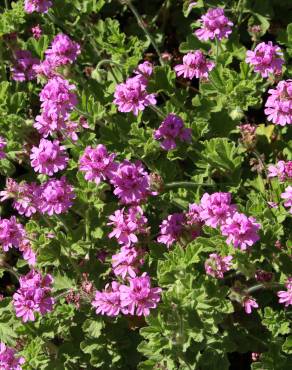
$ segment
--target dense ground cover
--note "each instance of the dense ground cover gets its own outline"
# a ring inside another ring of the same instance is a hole
[[[175,1],[85,0],[5,0],[0,3],[0,170],[1,174],[0,205],[0,369],[185,369],[206,370],[243,369],[286,370],[291,368],[292,352],[291,318],[292,292],[292,182],[292,92],[291,67],[292,45],[292,9],[290,0]]]

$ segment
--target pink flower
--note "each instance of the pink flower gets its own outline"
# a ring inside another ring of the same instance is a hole
[[[152,75],[153,71],[153,67],[152,63],[146,61],[138,65],[137,69],[134,72],[135,74],[139,76],[139,75],[145,78],[146,78],[146,82],[148,77],[149,78]]]
[[[62,109],[56,105],[52,104],[51,106],[46,105],[45,110],[41,111],[41,115],[36,116],[36,120],[34,126],[44,138],[55,133],[62,130],[66,130],[66,123],[65,121],[69,118],[69,114]]]
[[[191,233],[191,238],[193,241],[196,237],[200,236],[202,230],[203,222],[200,216],[201,211],[201,207],[197,204],[193,203],[195,204],[189,204],[189,209],[187,213],[185,214],[186,220],[186,224]]]
[[[16,317],[21,317],[23,322],[31,321],[35,321],[35,313],[37,312],[43,315],[53,310],[54,300],[55,299],[50,296],[51,292],[51,286],[53,282],[52,276],[48,274],[43,277],[40,273],[34,270],[32,270],[26,275],[19,278],[20,287],[13,296],[13,303],[16,313]]]
[[[156,308],[157,304],[160,300],[161,288],[151,288],[150,277],[146,273],[142,273],[141,277],[129,278],[130,286],[122,285],[120,287],[120,291],[121,307],[126,308],[130,315],[144,316],[148,316],[150,313],[150,309]]]
[[[236,210],[236,206],[231,204],[231,193],[226,193],[218,192],[210,195],[207,193],[204,194],[201,199],[200,208],[201,208],[200,215],[201,220],[208,226],[215,228],[224,224],[227,218],[232,216],[232,215]]]
[[[117,170],[117,165],[114,161],[116,154],[109,154],[105,146],[100,144],[95,148],[88,146],[85,150],[79,161],[79,170],[85,172],[85,179],[89,181],[94,181],[98,185],[102,181],[104,181],[113,177],[113,173]]]
[[[121,306],[120,293],[120,284],[114,281],[110,284],[106,284],[104,292],[96,291],[95,298],[92,303],[92,305],[96,310],[96,314],[100,314],[105,315],[112,317],[118,316],[120,312],[127,315],[127,309]]]
[[[292,215],[292,186],[288,186],[285,190],[286,191],[281,194],[281,198],[285,200],[284,205],[286,207],[291,207],[289,211]]]
[[[19,214],[29,217],[37,211],[37,204],[39,193],[39,187],[34,183],[29,184],[24,182],[19,184],[9,177],[6,181],[6,185],[5,190],[0,192],[1,199],[0,200],[1,202],[7,199],[13,199],[13,203],[12,206],[17,210]]]
[[[242,250],[246,250],[259,240],[258,230],[260,229],[260,224],[256,223],[256,220],[252,217],[248,217],[241,213],[235,212],[232,216],[228,217],[225,222],[221,227],[222,236],[223,235],[228,237],[226,241],[228,245],[233,244],[234,248],[238,248],[238,247]]]
[[[134,278],[138,272],[138,268],[144,263],[143,256],[143,252],[141,249],[137,249],[133,247],[129,247],[123,246],[120,251],[120,252],[112,256],[112,263],[113,271],[116,276],[121,276],[124,280],[128,276]]]
[[[42,30],[39,24],[37,24],[37,25],[31,28],[31,33],[32,31],[33,37],[37,40],[39,40],[42,35]]]
[[[38,207],[40,212],[51,216],[54,214],[59,214],[67,212],[73,203],[72,201],[75,197],[72,186],[68,183],[64,175],[60,180],[54,179],[50,179],[45,183],[41,185],[40,192],[39,202]]]
[[[66,148],[60,145],[58,140],[50,141],[42,138],[38,147],[34,146],[31,151],[30,157],[31,161],[31,165],[34,169],[36,173],[37,172],[51,176],[55,173],[66,168],[69,158],[66,152]]]
[[[231,28],[234,24],[226,17],[222,8],[215,8],[213,9],[209,9],[207,13],[201,17],[201,21],[202,25],[200,29],[196,30],[195,33],[199,40],[204,41],[211,39],[217,38],[218,40],[222,40],[223,38],[227,38],[232,32]]]
[[[254,51],[248,50],[247,53],[246,62],[254,66],[254,71],[260,73],[263,78],[269,77],[269,74],[273,74],[280,75],[282,72],[282,65],[284,64],[284,60],[280,57],[284,55],[279,47],[280,46],[275,45],[275,47],[271,41],[267,43],[263,42],[257,45]]]
[[[275,124],[283,126],[292,124],[292,80],[288,80],[286,81],[280,81],[276,87],[276,89],[272,89],[268,90],[270,95],[267,100],[265,105],[266,109],[265,108],[265,113],[268,117],[267,116],[268,121],[272,121]]]
[[[144,78],[141,79],[140,75],[127,79],[125,83],[117,84],[114,95],[114,102],[118,107],[119,112],[133,112],[133,114],[137,116],[139,112],[144,110],[147,106],[156,104],[155,94],[147,94]]]
[[[25,231],[23,227],[20,223],[18,223],[15,216],[12,216],[8,219],[0,219],[0,244],[1,244],[4,251],[7,252],[11,247],[19,248],[19,246],[25,236]]]
[[[158,242],[166,245],[167,247],[168,248],[174,244],[175,242],[179,240],[182,235],[183,232],[185,227],[184,225],[186,220],[185,219],[185,215],[182,213],[175,213],[173,214],[168,216],[167,219],[163,220],[162,224],[160,226],[160,235],[157,239]]]
[[[25,3],[24,8],[27,13],[39,12],[40,13],[47,13],[48,9],[52,6],[52,1],[48,0],[25,0]]]
[[[42,104],[42,108],[48,108],[47,105],[49,103],[54,103],[59,105],[63,107],[63,109],[68,110],[73,109],[77,103],[77,99],[76,95],[71,91],[76,90],[76,86],[74,84],[70,84],[67,80],[59,76],[56,76],[49,80],[40,93],[39,97]]]
[[[224,277],[224,273],[230,270],[232,266],[231,259],[232,261],[233,257],[229,255],[230,256],[222,257],[215,253],[211,253],[205,263],[205,270],[207,274],[214,277],[218,279],[223,279]]]
[[[23,253],[22,254],[25,261],[26,260],[30,266],[34,266],[36,263],[36,255],[34,251],[32,250],[31,245],[29,241],[25,239],[23,239],[19,245],[19,251]]]
[[[248,297],[246,297],[243,302],[243,306],[245,310],[245,311],[247,314],[251,314],[251,313],[254,308],[258,308],[259,307],[255,299]]]
[[[208,79],[208,75],[211,70],[215,67],[215,63],[208,61],[204,55],[200,50],[196,50],[196,51],[188,53],[183,57],[183,64],[177,65],[174,67],[175,73],[176,71],[177,76],[182,76],[191,80],[195,77],[200,78]]]
[[[13,348],[6,346],[1,340],[0,345],[0,369],[3,370],[22,370],[22,366],[25,362],[25,361],[24,357],[20,356],[16,356],[16,350]]]
[[[4,149],[6,148],[7,143],[5,139],[1,136],[0,137],[0,160],[5,158],[6,156],[5,151],[4,153]]]
[[[178,116],[174,114],[169,114],[161,124],[158,129],[154,131],[154,138],[157,140],[163,139],[160,145],[164,150],[171,150],[176,148],[176,139],[182,141],[191,142],[191,129],[185,128],[183,120]]]
[[[45,53],[46,55],[46,60],[50,62],[55,67],[72,63],[76,60],[78,56],[81,52],[79,44],[71,40],[70,37],[64,34],[60,33],[54,39],[49,49],[47,49]]]
[[[11,68],[12,76],[13,80],[22,82],[27,80],[31,80],[35,78],[36,74],[34,70],[34,66],[39,64],[40,63],[39,59],[35,58],[33,58],[29,50],[17,50],[15,53],[15,63],[13,67]]]
[[[110,180],[114,187],[114,193],[119,199],[122,204],[138,204],[147,199],[148,195],[156,195],[156,193],[151,191],[150,186],[150,176],[145,170],[141,162],[137,160],[134,164],[127,160],[125,160],[121,163],[120,163],[114,175]]]
[[[109,217],[110,222],[107,224],[115,226],[113,230],[109,235],[109,239],[115,237],[119,244],[129,247],[133,244],[137,243],[138,241],[137,235],[143,233],[145,234],[147,230],[146,231],[147,218],[143,214],[143,210],[138,206],[134,206],[129,208],[127,213],[124,208],[121,210],[116,210],[114,214]]]
[[[274,177],[278,177],[281,182],[288,180],[292,178],[292,161],[290,161],[286,162],[281,160],[282,161],[278,161],[275,165],[269,165],[268,168],[269,173],[268,176],[269,178]]]
[[[279,303],[281,303],[285,305],[285,307],[289,307],[287,306],[292,305],[292,278],[289,278],[285,284],[287,289],[286,291],[278,291],[277,294],[279,298]]]

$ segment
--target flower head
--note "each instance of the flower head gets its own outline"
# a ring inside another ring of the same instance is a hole
[[[201,17],[201,24],[202,22],[201,28],[195,31],[195,35],[197,36],[199,40],[204,41],[211,39],[217,38],[218,40],[222,40],[223,38],[227,38],[232,32],[231,28],[234,24],[226,17],[222,8],[215,8],[213,9],[209,9],[207,13]]]
[[[120,251],[116,254],[112,256],[112,263],[113,271],[116,276],[121,276],[124,280],[128,276],[132,278],[136,277],[140,266],[144,263],[143,256],[143,250],[133,247],[129,247],[123,246]]]
[[[247,53],[246,62],[254,66],[254,71],[260,73],[263,78],[269,77],[269,74],[274,74],[278,75],[281,74],[284,61],[281,57],[283,54],[279,46],[275,45],[275,47],[271,41],[267,43],[263,42],[257,45],[254,51],[248,50]]]
[[[122,285],[120,287],[120,292],[121,306],[127,309],[130,315],[144,316],[148,316],[150,313],[150,309],[156,308],[157,304],[160,300],[161,288],[151,288],[150,277],[144,272],[141,277],[129,278],[129,282],[130,286]]]
[[[79,44],[71,40],[70,37],[64,34],[60,33],[54,39],[49,49],[47,49],[45,53],[46,55],[46,60],[50,61],[56,67],[67,64],[72,63],[76,60],[78,56],[81,52]]]
[[[190,142],[191,140],[191,129],[185,128],[183,120],[178,116],[174,114],[169,114],[161,124],[158,129],[154,131],[154,137],[157,141],[162,139],[160,146],[165,150],[171,150],[176,148],[176,141],[177,139],[181,141]]]
[[[31,321],[35,321],[35,313],[37,312],[43,315],[48,312],[52,311],[54,300],[51,296],[51,285],[53,282],[52,276],[48,274],[42,277],[41,273],[34,270],[32,270],[26,275],[19,278],[20,287],[13,296],[13,303],[16,313],[16,317],[21,317],[23,322]]]
[[[25,231],[22,225],[23,224],[18,223],[15,216],[12,216],[8,219],[0,219],[0,246],[1,244],[4,251],[8,251],[11,247],[19,248],[19,246],[25,236]]]
[[[285,190],[286,191],[281,194],[281,198],[284,199],[284,206],[288,208],[289,207],[291,207],[289,211],[292,215],[292,186],[288,186]]]
[[[79,161],[79,170],[85,172],[85,179],[89,181],[94,181],[97,185],[102,181],[112,178],[114,172],[117,168],[117,165],[114,161],[116,155],[113,153],[109,154],[105,146],[100,144],[95,148],[87,146],[85,150]]]
[[[279,303],[281,303],[285,305],[285,307],[289,307],[287,306],[292,305],[292,278],[289,278],[286,282],[286,291],[278,291],[277,294],[279,298]]]
[[[174,67],[175,73],[176,71],[177,76],[182,76],[191,80],[195,77],[196,78],[202,78],[207,79],[210,71],[215,67],[215,63],[208,60],[200,50],[196,50],[196,51],[188,53],[183,57],[183,64],[177,65]]]
[[[292,123],[292,80],[285,81],[280,81],[275,89],[267,90],[270,95],[267,100],[265,106],[266,108],[264,113],[268,116],[267,119],[275,124],[282,126],[289,125]]]
[[[40,192],[39,202],[38,207],[41,213],[50,215],[57,214],[65,213],[72,206],[75,195],[73,191],[73,187],[69,184],[64,176],[59,180],[55,179],[51,179],[41,185]]]
[[[6,155],[4,151],[4,148],[5,150],[7,144],[6,140],[2,137],[0,135],[0,160],[6,157]]]
[[[205,270],[207,274],[214,277],[219,279],[223,279],[224,277],[224,273],[230,270],[232,265],[231,261],[234,257],[230,256],[223,257],[215,253],[211,253],[205,263]]]
[[[228,217],[225,222],[221,227],[222,235],[227,236],[227,240],[226,241],[228,245],[233,244],[234,248],[238,248],[238,247],[242,250],[246,250],[259,240],[258,230],[260,229],[260,224],[256,223],[256,220],[252,217],[248,217],[241,213],[235,212],[232,216]]]
[[[1,340],[0,345],[0,369],[3,370],[22,370],[22,366],[25,362],[25,361],[24,357],[20,356],[16,356],[16,350],[13,348],[6,346]]]
[[[268,168],[269,174],[268,172],[268,177],[278,177],[281,182],[291,179],[292,179],[292,161],[287,161],[287,162],[280,160],[282,161],[278,161],[275,165],[269,165]]]
[[[224,224],[227,218],[231,216],[236,210],[236,206],[231,203],[231,194],[229,193],[218,192],[211,194],[206,193],[202,196],[200,204],[201,209],[200,213],[200,217],[203,222],[208,226],[215,228]]]
[[[24,8],[27,13],[39,12],[40,13],[46,13],[48,10],[52,5],[52,1],[50,0],[25,0],[25,3]]]
[[[39,24],[37,24],[37,25],[31,28],[31,31],[33,36],[36,40],[40,39],[40,38],[42,35],[42,30]]]
[[[105,315],[112,317],[118,316],[120,312],[127,314],[127,309],[121,306],[120,293],[120,284],[114,281],[110,284],[107,284],[104,291],[100,292],[101,291],[96,291],[94,300],[92,301],[92,305],[96,310],[96,314],[100,314]]]
[[[38,147],[34,146],[31,151],[30,160],[31,158],[31,164],[35,171],[37,172],[51,176],[55,173],[66,168],[69,158],[66,152],[66,148],[64,146],[60,145],[58,140],[50,141],[42,138]]]
[[[250,297],[245,297],[243,301],[243,306],[245,310],[245,311],[247,314],[251,314],[251,313],[254,308],[258,308],[259,307],[255,299],[254,299]]]
[[[146,91],[145,78],[141,78],[141,74],[127,79],[126,82],[117,85],[114,95],[114,102],[118,107],[119,112],[133,112],[133,114],[137,116],[139,112],[144,110],[147,106],[156,104],[155,94],[150,94]]]
[[[180,239],[184,230],[185,219],[185,215],[182,213],[175,213],[173,214],[168,216],[167,219],[163,220],[162,224],[160,226],[160,234],[157,240],[160,243],[165,244],[168,248],[174,244],[174,243]]]
[[[132,206],[126,212],[124,208],[121,210],[116,210],[114,214],[109,217],[110,222],[107,224],[115,226],[113,230],[109,235],[109,239],[115,237],[119,244],[129,247],[133,244],[138,242],[137,234],[146,233],[146,229],[147,219],[143,214],[143,210],[138,206]]]
[[[38,58],[33,58],[29,50],[17,50],[15,53],[15,63],[13,67],[11,68],[12,76],[13,80],[22,82],[27,80],[31,80],[35,78],[36,76],[35,69],[34,71],[34,66],[39,64],[40,62]]]
[[[134,164],[127,160],[125,160],[121,163],[120,163],[114,175],[110,180],[114,187],[114,193],[119,199],[122,204],[138,204],[147,199],[148,195],[155,195],[156,193],[152,192],[150,188],[150,177],[144,168],[141,162],[137,160]]]

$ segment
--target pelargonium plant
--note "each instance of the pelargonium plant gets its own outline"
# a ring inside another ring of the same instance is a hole
[[[164,369],[171,370],[215,370],[244,369],[287,370],[291,368],[292,240],[291,224],[292,210],[292,104],[290,3],[286,1],[227,1],[41,0],[4,0],[0,5],[0,370],[99,369],[136,370]]]

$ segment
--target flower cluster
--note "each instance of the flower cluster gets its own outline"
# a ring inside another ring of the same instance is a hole
[[[291,180],[292,178],[292,161],[288,161],[286,162],[282,160],[280,161],[279,161],[274,165],[269,165],[268,168],[268,172],[269,170],[268,176],[269,178],[276,177],[282,182],[283,182],[287,180]]]
[[[195,31],[195,35],[197,36],[199,40],[203,41],[212,40],[216,38],[219,40],[226,38],[232,33],[231,27],[233,26],[233,23],[226,17],[222,8],[216,8],[212,9],[209,9],[207,13],[201,17],[201,28]]]
[[[280,75],[282,72],[282,66],[284,61],[281,57],[283,54],[279,46],[275,45],[270,41],[267,43],[263,42],[257,45],[254,51],[248,50],[247,53],[246,62],[254,66],[254,71],[260,73],[263,78],[269,77],[269,74],[273,74]]]
[[[289,206],[290,208],[289,212],[292,214],[292,186],[288,186],[282,194],[281,193],[281,198],[284,199],[284,206],[288,208]]]
[[[126,212],[124,208],[121,210],[116,210],[114,214],[108,217],[111,222],[107,223],[115,228],[113,230],[109,235],[109,239],[115,237],[120,245],[127,247],[129,247],[138,242],[137,234],[145,234],[147,231],[146,227],[147,223],[147,218],[143,215],[143,211],[141,207],[137,206],[132,206]]]
[[[165,244],[168,248],[181,238],[182,235],[184,230],[184,225],[186,221],[185,216],[183,213],[173,213],[175,214],[168,215],[167,219],[163,220],[161,225],[160,226],[160,234],[157,240],[160,243]]]
[[[115,98],[113,103],[117,105],[120,112],[133,112],[133,114],[137,116],[139,112],[144,110],[147,106],[156,104],[155,94],[150,94],[147,92],[148,78],[152,73],[152,64],[145,62],[139,65],[138,66],[135,72],[136,76],[127,79],[126,82],[117,85],[115,91],[114,96]]]
[[[25,3],[24,8],[27,13],[39,12],[40,13],[46,13],[48,10],[52,5],[52,1],[50,0],[25,0]]]
[[[244,307],[245,311],[247,314],[251,314],[252,310],[259,307],[258,304],[254,298],[249,297],[245,297],[242,303],[243,307]]]
[[[45,53],[46,55],[46,61],[54,68],[75,62],[78,56],[81,52],[79,44],[74,41],[70,39],[70,37],[64,34],[60,33],[54,39],[51,44],[50,48],[47,49]]]
[[[22,370],[22,366],[25,362],[25,361],[24,357],[20,356],[16,356],[16,350],[13,348],[6,346],[1,340],[0,345],[0,369],[3,370]]]
[[[179,139],[180,141],[191,142],[191,129],[185,128],[183,120],[178,116],[174,114],[169,114],[161,124],[158,129],[154,131],[154,137],[157,141],[162,139],[160,146],[165,150],[171,150],[176,148],[176,139]]]
[[[265,106],[266,108],[264,113],[268,116],[267,119],[275,124],[282,126],[289,125],[292,123],[292,80],[288,80],[284,81],[280,81],[275,89],[269,89],[268,92],[270,95],[267,100]]]
[[[151,288],[150,278],[145,272],[139,277],[129,278],[128,281],[129,285],[125,285],[114,281],[106,286],[104,292],[96,291],[95,298],[92,303],[92,306],[96,308],[96,313],[109,316],[116,316],[120,313],[132,315],[143,316],[141,315],[148,316],[150,313],[150,309],[156,308],[157,304],[160,300],[161,288]]]
[[[33,146],[30,157],[31,161],[31,165],[34,169],[36,173],[37,172],[51,176],[55,173],[66,168],[69,158],[66,152],[66,148],[60,145],[58,140],[50,141],[45,139],[41,139],[38,147]]]
[[[211,70],[215,67],[215,63],[206,59],[205,55],[200,50],[196,50],[196,51],[188,53],[183,57],[183,64],[175,65],[174,69],[178,77],[179,76],[183,76],[183,77],[191,80],[195,77],[201,79],[208,79],[208,75]]]
[[[118,253],[112,256],[112,265],[113,271],[116,276],[121,276],[124,280],[128,276],[132,278],[136,277],[139,271],[139,267],[143,265],[144,261],[143,257],[144,255],[143,250],[138,248],[133,247],[123,246]]]
[[[224,275],[224,273],[230,270],[232,266],[231,260],[232,262],[233,257],[229,255],[230,256],[223,257],[215,253],[211,253],[205,263],[205,270],[207,274],[214,277],[218,279],[223,279]]]
[[[50,215],[64,213],[72,206],[72,201],[75,197],[72,186],[68,182],[64,175],[60,180],[55,179],[51,179],[39,185],[33,183],[29,184],[24,182],[19,184],[12,179],[8,179],[6,185],[6,189],[0,192],[1,201],[8,199],[13,199],[13,206],[20,214],[28,217],[37,212]]]
[[[151,191],[150,184],[150,177],[139,160],[132,163],[127,160],[125,160],[119,164],[116,171],[110,181],[114,188],[114,194],[120,199],[120,203],[128,205],[134,204],[138,204],[147,199],[148,195],[156,195],[156,193]]]
[[[0,244],[1,244],[4,251],[7,252],[11,247],[19,248],[21,242],[25,236],[25,231],[22,225],[23,224],[18,223],[15,216],[12,216],[8,219],[0,219]]]
[[[117,165],[114,161],[116,155],[113,153],[109,154],[105,146],[100,143],[96,148],[88,147],[87,146],[85,150],[79,161],[79,170],[85,172],[85,179],[89,181],[94,181],[98,185],[102,181],[112,179],[117,168]]]
[[[35,313],[39,312],[42,316],[48,312],[52,311],[54,303],[54,298],[51,297],[51,286],[53,282],[52,276],[48,274],[43,277],[40,273],[34,270],[32,270],[26,275],[19,278],[20,287],[13,296],[13,303],[16,313],[16,317],[21,317],[23,322],[31,321],[35,321]]]
[[[245,250],[252,246],[259,238],[258,231],[260,226],[253,217],[249,217],[237,211],[237,206],[231,203],[231,194],[227,193],[215,193],[211,194],[205,193],[202,197],[199,205],[194,204],[190,206],[189,212],[185,215],[184,213],[169,215],[166,221],[165,219],[160,226],[160,235],[157,240],[169,247],[174,243],[180,239],[186,229],[185,224],[189,225],[193,223],[196,225],[195,232],[191,236],[191,240],[199,235],[201,227],[204,224],[210,227],[215,228],[219,227],[223,236],[227,237],[226,241],[228,245],[232,244],[235,248],[239,248]]]
[[[4,149],[5,149],[7,144],[6,140],[2,137],[0,135],[0,160],[5,158],[6,157],[6,153],[5,155]]]
[[[77,103],[76,95],[71,91],[75,89],[75,85],[71,84],[66,80],[61,77],[57,76],[50,79],[44,87],[40,94],[41,106],[42,110],[41,115],[37,116],[34,127],[45,137],[61,130],[66,130],[66,122],[69,118],[69,114]]]
[[[287,306],[292,305],[292,278],[289,278],[286,283],[285,285],[287,290],[285,291],[279,291],[277,294],[279,298],[279,303],[281,303],[285,305],[285,307],[289,307]]]
[[[38,58],[33,58],[29,50],[17,50],[15,53],[15,63],[13,67],[11,68],[12,76],[13,80],[21,82],[25,81],[32,80],[36,77],[35,66],[39,65],[40,62]]]
[[[35,39],[38,40],[41,38],[42,34],[42,30],[39,24],[38,24],[33,27],[31,29],[32,34]]]

